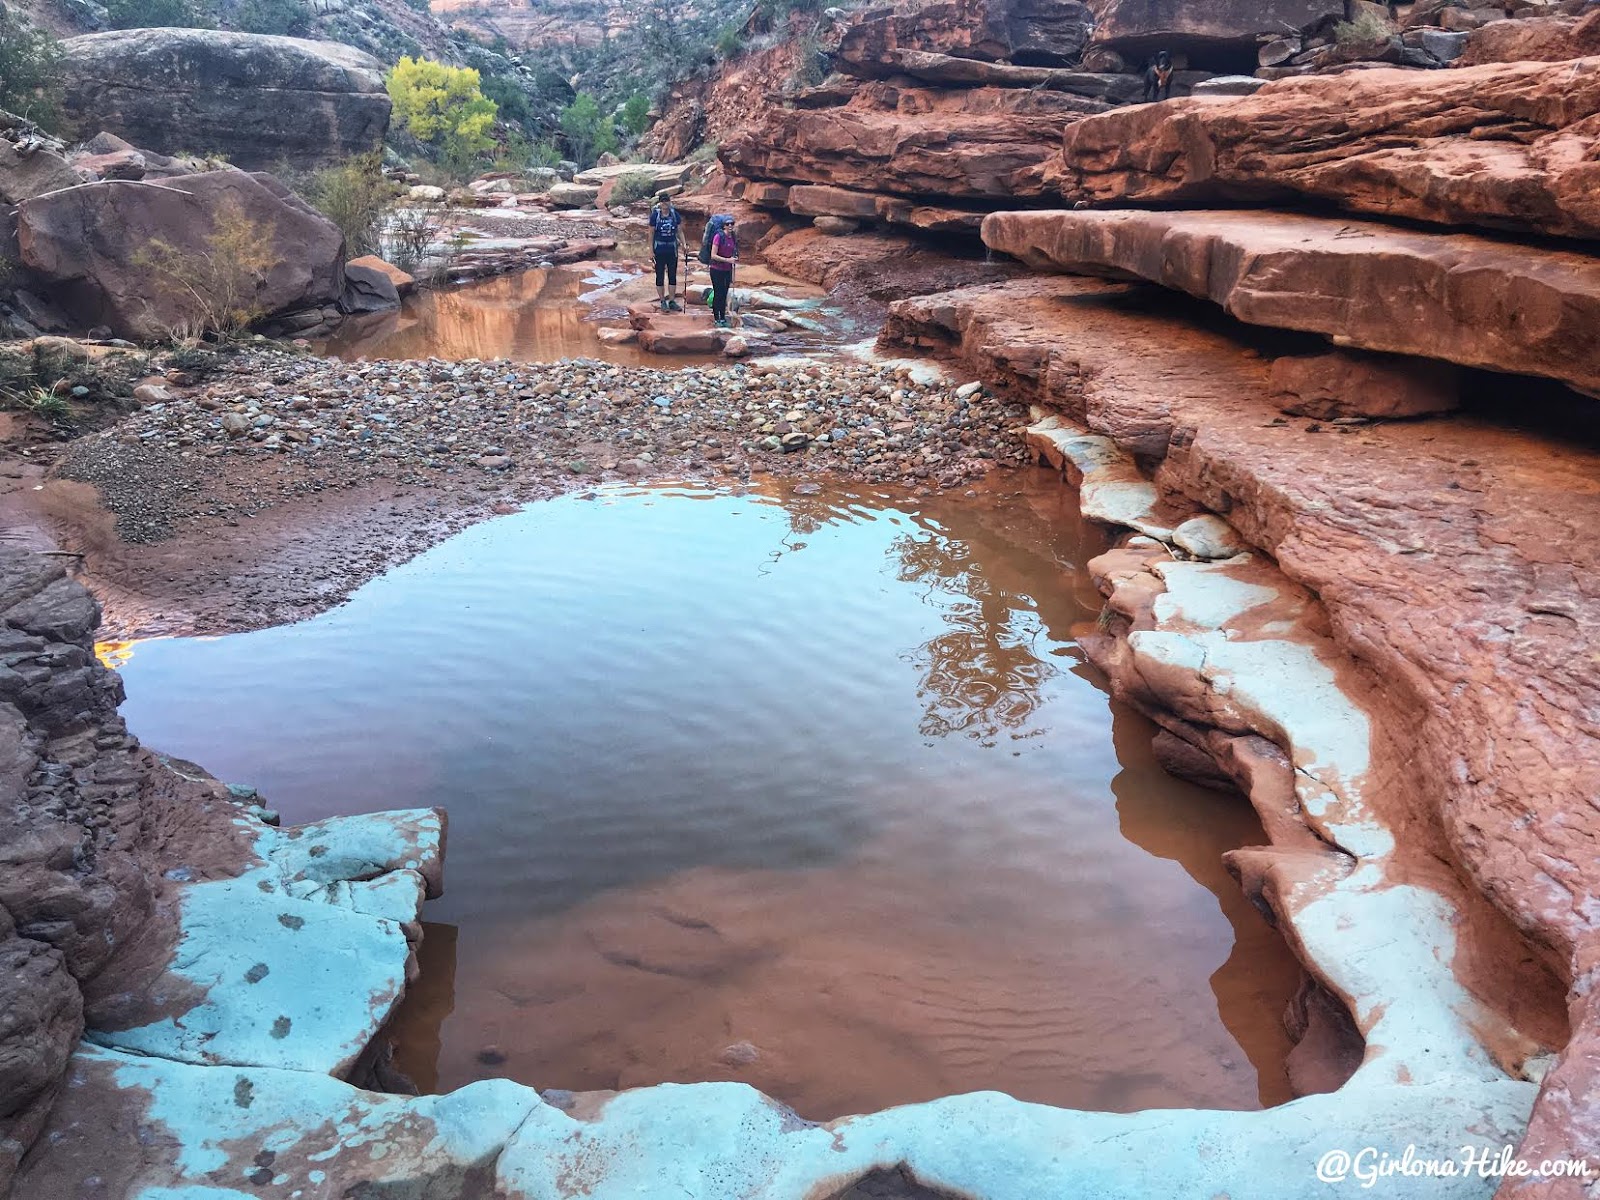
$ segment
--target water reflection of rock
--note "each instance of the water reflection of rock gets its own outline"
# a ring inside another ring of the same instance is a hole
[[[1099,548],[1097,537],[1083,540],[1079,522],[1044,519],[1037,490],[1017,490],[1008,496],[992,495],[980,513],[967,516],[957,507],[943,506],[939,521],[913,514],[917,532],[898,536],[891,549],[900,581],[925,586],[927,602],[939,609],[947,630],[925,642],[910,657],[923,676],[918,696],[928,704],[920,729],[928,738],[962,734],[990,747],[1004,737],[1018,739],[1044,732],[1030,725],[1041,703],[1041,688],[1060,671],[1051,660],[1059,649],[1076,662],[1075,647],[1062,646],[1071,625],[1092,615],[1091,599],[1073,590],[1071,581],[1079,566]],[[1038,581],[1055,573],[1062,582],[1062,593],[1034,599]],[[1053,561],[1040,553],[1043,546],[1055,555]]]
[[[594,311],[580,299],[584,279],[595,272],[592,264],[564,268],[536,269],[490,278],[456,289],[423,290],[407,298],[400,309],[349,321],[325,347],[325,353],[344,359],[377,358],[417,359],[435,357],[450,360],[507,358],[523,361],[553,361],[566,357],[590,357],[627,365],[660,365],[633,346],[613,346],[600,340]]]

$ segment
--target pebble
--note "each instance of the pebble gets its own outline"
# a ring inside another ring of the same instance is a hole
[[[1031,456],[1019,433],[1028,420],[1024,406],[948,383],[918,382],[909,366],[852,360],[743,361],[726,365],[655,368],[576,359],[552,363],[436,359],[345,362],[265,347],[243,351],[199,387],[171,391],[172,398],[131,412],[113,430],[75,440],[62,458],[61,475],[98,484],[128,541],[168,536],[176,520],[211,516],[232,523],[294,496],[386,480],[413,487],[472,492],[487,471],[501,475],[514,495],[535,485],[570,486],[573,475],[603,478],[745,476],[754,471],[960,486],[999,463],[1024,464]]]

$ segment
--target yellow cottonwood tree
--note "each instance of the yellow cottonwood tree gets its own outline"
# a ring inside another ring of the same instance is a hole
[[[386,87],[393,105],[393,118],[420,141],[465,151],[481,151],[491,144],[490,132],[497,113],[497,105],[481,93],[479,72],[471,68],[456,68],[430,60],[402,57],[386,78]]]

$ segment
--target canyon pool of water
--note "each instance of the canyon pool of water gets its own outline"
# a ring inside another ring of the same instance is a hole
[[[608,1089],[674,1081],[743,1079],[816,1120],[969,1090],[998,1089],[1028,1100],[1103,1110],[1182,1106],[1248,1108],[1288,1099],[1281,1018],[1300,968],[1222,868],[1224,850],[1265,840],[1245,801],[1176,782],[1150,756],[1151,724],[1110,698],[1074,640],[1100,607],[1082,566],[1100,547],[1055,474],[1011,474],[964,495],[922,496],[885,488],[609,489],[537,504],[470,529],[364,586],[342,607],[299,624],[233,636],[135,643],[124,662],[129,726],[149,745],[258,788],[288,823],[393,807],[440,804],[451,814],[445,897],[429,903],[421,973],[391,1027],[399,1067],[426,1091],[504,1075],[541,1088]]]

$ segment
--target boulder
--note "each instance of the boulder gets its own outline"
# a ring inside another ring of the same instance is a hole
[[[137,145],[169,154],[188,152],[220,156],[244,168],[266,168],[285,160],[301,168],[329,165],[382,146],[391,105],[383,83],[384,66],[367,54],[338,43],[213,30],[155,28],[113,31],[65,39],[61,72],[68,115],[115,133]]]
[[[1197,96],[1238,96],[1251,95],[1265,86],[1266,81],[1250,75],[1219,75],[1197,83],[1190,89],[1190,94]]]
[[[1046,186],[1069,204],[1150,204],[1200,206],[1221,201],[1269,201],[1298,194],[1356,211],[1455,225],[1474,225],[1576,237],[1600,237],[1600,163],[1591,154],[1600,104],[1600,57],[1565,63],[1510,63],[1425,72],[1381,68],[1280,80],[1245,98],[1191,98],[1086,117],[1065,127],[1062,155],[1047,168]]]
[[[1562,16],[1542,17],[1494,22],[1465,34],[1465,49],[1455,63],[1463,67],[1499,62],[1540,61],[1559,62],[1600,55],[1600,8],[1581,18]]]
[[[1240,69],[1254,63],[1258,39],[1263,35],[1281,36],[1346,16],[1343,0],[1209,0],[1204,4],[1183,0],[1098,0],[1095,7],[1099,19],[1093,34],[1093,44],[1114,49],[1130,61],[1143,61],[1161,49],[1186,55],[1190,66],[1215,65]]]
[[[927,4],[902,3],[890,8],[873,8],[856,15],[840,34],[833,61],[843,71],[874,62],[885,50],[920,50],[991,62],[1001,60],[1021,66],[1058,66],[1077,62],[1095,22],[1090,8],[1077,0],[938,0]]]
[[[592,208],[597,202],[601,189],[599,185],[586,185],[573,182],[560,182],[551,187],[546,194],[546,198],[556,207],[573,208]]]
[[[1550,377],[1600,396],[1600,260],[1582,254],[1500,242],[1471,235],[1420,232],[1378,224],[1274,212],[1123,212],[1008,212],[989,215],[982,228],[985,243],[1036,268],[1144,279],[1211,301],[1246,323],[1325,334],[1345,346],[1438,359],[1503,372]]]
[[[103,181],[23,202],[19,210],[18,239],[23,263],[54,285],[53,297],[80,325],[105,324],[119,336],[140,340],[159,339],[194,322],[196,311],[185,288],[150,268],[154,243],[165,243],[179,264],[193,265],[187,284],[206,292],[208,273],[226,268],[217,261],[219,239],[230,221],[245,221],[270,248],[271,265],[245,286],[238,301],[260,315],[336,302],[343,291],[343,239],[336,227],[269,176],[227,169],[163,183]]]
[[[352,260],[344,266],[345,288],[340,304],[345,313],[355,314],[382,311],[399,307],[400,297],[395,283],[384,270]]]
[[[1086,72],[1055,67],[1010,65],[922,50],[890,49],[851,64],[853,72],[865,78],[891,78],[901,76],[944,87],[990,86],[1016,88],[1033,88],[1072,93],[1111,103],[1131,102],[1140,95],[1142,84],[1133,75]]]
[[[813,226],[825,234],[838,235],[854,233],[860,228],[858,221],[848,218],[829,215],[818,215],[813,220]]]
[[[689,169],[685,164],[635,163],[614,163],[606,166],[599,166],[575,174],[571,183],[598,188],[630,175],[650,175],[652,192],[680,187]]]
[[[412,275],[389,263],[375,255],[365,255],[347,262],[347,278],[349,267],[360,267],[377,271],[386,276],[396,289],[399,295],[404,296],[415,289],[416,281]]]
[[[14,142],[0,136],[0,202],[13,205],[35,196],[77,185],[82,180],[69,164],[65,156],[42,142],[31,140]]]

